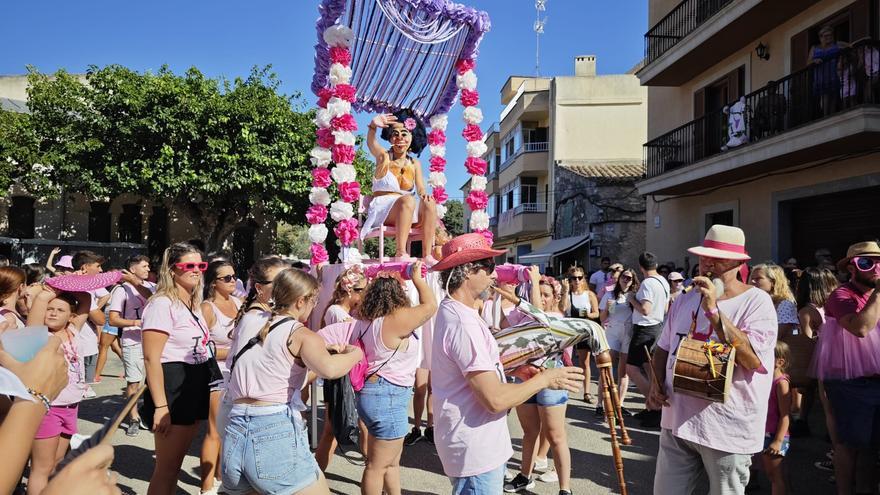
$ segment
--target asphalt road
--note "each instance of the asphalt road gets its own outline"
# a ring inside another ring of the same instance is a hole
[[[574,494],[596,494],[619,493],[607,428],[603,419],[596,416],[593,409],[579,399],[569,400],[567,413],[569,441],[572,459],[572,489]],[[827,481],[829,474],[813,468],[813,461],[825,459],[824,454],[828,447],[821,410],[811,418],[812,438],[794,440],[787,462],[791,493],[821,494],[832,493],[834,486]],[[143,431],[135,438],[128,437],[121,428],[114,435],[115,457],[113,468],[118,474],[120,487],[126,494],[145,494],[154,463],[152,433]],[[449,493],[450,486],[432,445],[423,441],[404,449],[401,474],[404,494],[438,494]],[[645,430],[637,426],[636,421],[631,421],[628,429],[634,444],[622,447],[628,493],[635,495],[651,493],[659,434],[659,430]],[[110,418],[123,403],[124,380],[120,379],[121,364],[115,355],[110,355],[102,383],[93,386],[99,397],[85,400],[80,407],[80,433],[89,434]],[[341,494],[358,494],[362,467],[337,455],[331,464],[327,474],[331,492]],[[199,494],[198,453],[201,443],[200,436],[192,445],[179,477],[179,493]],[[515,457],[510,464],[514,471],[518,468],[522,433],[515,415],[510,414],[508,421],[514,444]],[[558,493],[558,485],[538,481],[532,493],[549,495]],[[625,405],[635,412],[642,408],[641,403],[628,401]],[[764,480],[758,494],[770,494],[769,484]]]

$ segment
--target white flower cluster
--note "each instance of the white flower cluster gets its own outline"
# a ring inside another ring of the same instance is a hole
[[[332,203],[330,210],[330,215],[333,220],[337,222],[353,217],[354,213],[352,204],[344,202],[340,200]]]
[[[313,243],[323,244],[328,234],[328,230],[325,224],[314,224],[310,225],[308,233],[310,241]]]
[[[466,149],[467,155],[471,157],[481,157],[485,154],[488,149],[486,144],[481,141],[471,141],[467,143]]]
[[[445,132],[447,128],[448,124],[448,114],[438,114],[431,117],[429,121],[431,130],[440,130]]]
[[[485,209],[473,211],[470,218],[470,228],[475,231],[482,230],[487,230],[489,227],[489,217]]]
[[[487,180],[485,176],[475,175],[471,177],[471,190],[482,191],[486,189],[487,184]]]
[[[352,182],[356,180],[356,171],[354,166],[350,164],[337,164],[331,171],[331,175],[333,179],[337,184],[345,182]]]
[[[313,166],[316,167],[327,168],[331,161],[331,151],[328,149],[316,146],[311,150],[310,155],[310,159]]]
[[[470,222],[470,227],[472,231],[484,231],[489,229],[489,216],[485,209],[471,211]],[[476,91],[477,83],[477,77],[473,70],[467,70],[465,73],[457,75],[456,81],[459,91],[465,90]],[[477,106],[468,106],[463,109],[462,117],[466,125],[479,125],[483,119],[482,111]],[[467,155],[470,157],[480,158],[485,155],[488,149],[485,143],[481,140],[469,141],[466,146]],[[472,191],[484,191],[488,181],[484,175],[472,175],[470,186]]]
[[[323,34],[324,41],[331,47],[342,47],[346,48],[350,46],[354,38],[354,34],[352,30],[346,26],[340,25],[335,25],[326,29]]]
[[[445,174],[442,172],[430,172],[428,182],[432,187],[445,187],[447,180]]]
[[[483,120],[483,115],[481,109],[477,107],[472,106],[466,107],[463,111],[463,118],[466,124],[471,124],[476,125],[480,124]]]

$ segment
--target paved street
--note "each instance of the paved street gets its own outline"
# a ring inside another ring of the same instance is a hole
[[[604,421],[595,416],[592,406],[588,409],[581,400],[570,401],[568,410],[569,434],[573,468],[573,494],[618,493],[608,434]],[[813,468],[813,462],[824,458],[827,445],[822,439],[824,432],[821,415],[817,414],[811,421],[814,433],[813,438],[793,442],[789,460],[789,473],[791,493],[823,494],[832,492],[833,486],[827,482],[828,474]],[[119,429],[114,438],[116,457],[113,468],[118,474],[123,494],[145,494],[153,465],[153,441],[150,432],[143,432],[132,440]],[[432,446],[424,441],[404,450],[401,475],[405,494],[448,494],[449,485]],[[659,435],[657,431],[637,428],[634,421],[629,430],[634,444],[623,448],[625,471],[629,493],[633,495],[650,494]],[[80,427],[82,433],[92,433],[121,406],[123,380],[112,376],[118,376],[122,366],[114,354],[110,356],[102,384],[93,387],[100,397],[84,401],[80,409]],[[358,494],[361,467],[337,455],[327,475],[332,492],[339,494]],[[180,493],[199,494],[198,453],[200,442],[196,441],[185,461],[180,477]],[[517,459],[520,455],[521,430],[514,414],[510,416],[509,423]],[[556,494],[559,486],[538,481],[533,493],[544,495]],[[641,410],[641,403],[626,403],[634,411]],[[754,493],[769,494],[769,488],[764,481],[761,491]]]

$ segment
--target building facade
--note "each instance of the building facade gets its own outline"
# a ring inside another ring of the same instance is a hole
[[[601,255],[622,259],[643,249],[644,201],[633,184],[643,175],[641,144],[646,135],[647,92],[633,74],[597,75],[595,55],[575,57],[574,75],[549,78],[510,76],[501,89],[501,102],[506,105],[497,124],[490,125],[484,137],[488,150],[484,158],[489,164],[488,185],[490,225],[495,235],[495,247],[508,250],[501,261],[539,265],[556,273],[573,262],[595,268]],[[617,215],[618,203],[629,213]],[[468,184],[461,189],[466,193]]]
[[[795,258],[803,265],[813,264],[817,249],[830,249],[835,260],[843,256],[849,243],[880,237],[880,219],[876,206],[880,193],[880,155],[876,155],[880,116],[880,49],[878,42],[878,0],[769,1],[753,0],[714,0],[709,2],[649,0],[649,31],[645,36],[646,64],[637,74],[642,84],[648,87],[648,140],[644,147],[647,177],[637,185],[647,199],[647,247],[663,259],[691,265],[697,260],[687,258],[686,248],[700,242],[709,226],[720,223],[739,226],[746,231],[749,252],[756,261]],[[822,47],[818,33],[825,26],[832,36]]]

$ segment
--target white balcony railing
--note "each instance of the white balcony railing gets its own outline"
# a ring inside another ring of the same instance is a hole
[[[513,209],[513,215],[518,215],[522,213],[543,213],[547,211],[547,203],[524,203],[517,206]]]
[[[549,142],[525,142],[518,149],[503,162],[499,168],[499,172],[510,166],[517,157],[524,153],[539,152],[547,152],[549,149]]]

